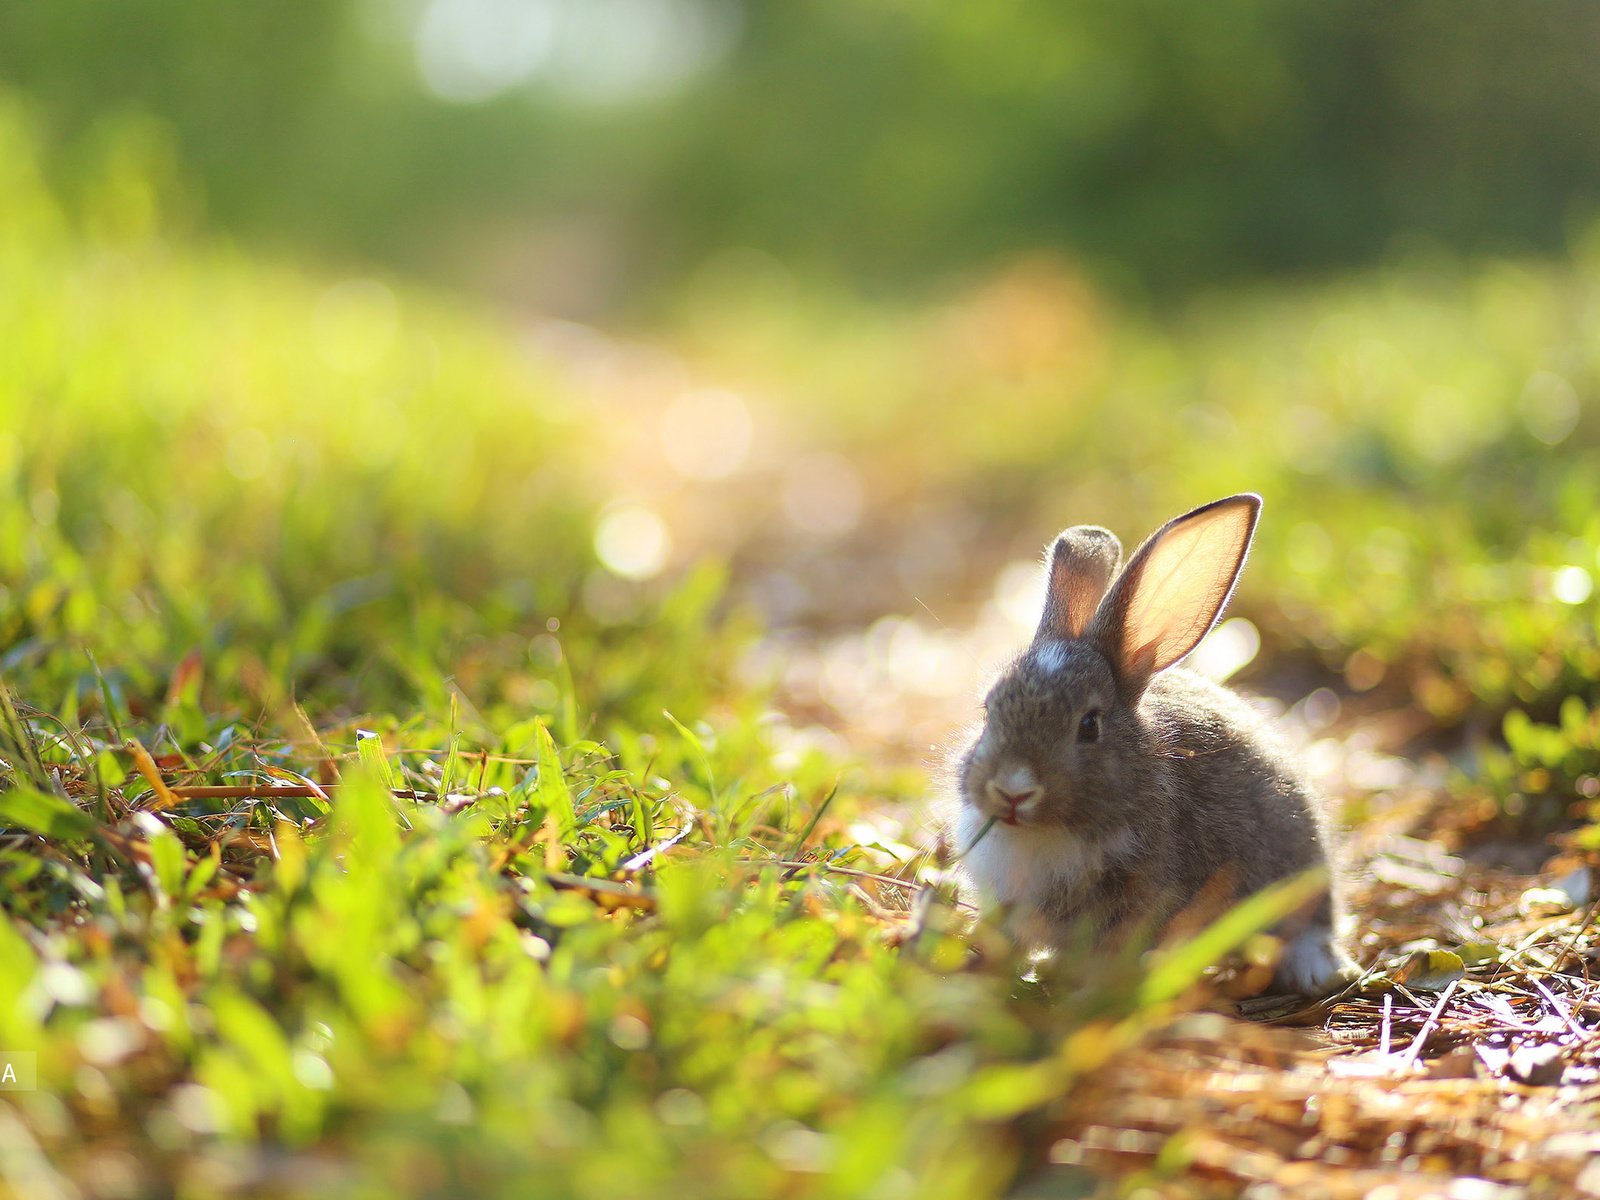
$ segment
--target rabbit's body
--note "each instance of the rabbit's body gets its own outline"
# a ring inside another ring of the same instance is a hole
[[[1312,868],[1329,866],[1330,829],[1322,808],[1278,739],[1239,696],[1193,673],[1164,669],[1194,647],[1219,614],[1242,562],[1258,501],[1252,497],[1220,502],[1165,527],[1112,583],[1120,548],[1104,530],[1079,527],[1059,539],[1052,565],[1051,596],[1037,638],[988,694],[986,723],[957,764],[962,805],[956,828],[961,846],[971,845],[991,816],[1000,819],[963,862],[981,891],[1005,906],[1013,935],[1033,947],[1054,947],[1086,934],[1103,942],[1123,934],[1156,932],[1174,916],[1201,901],[1215,907]],[[1332,870],[1328,890],[1318,902],[1279,928],[1288,941],[1278,972],[1279,983],[1298,992],[1325,992],[1352,970],[1334,935],[1340,913]],[[1249,499],[1250,506],[1186,530],[1182,523]],[[1202,592],[1199,618],[1190,618],[1185,595]],[[1153,599],[1150,591],[1152,570],[1165,591]],[[1208,568],[1206,554],[1222,554],[1221,568]]]

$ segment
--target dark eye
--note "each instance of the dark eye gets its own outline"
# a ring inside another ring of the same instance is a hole
[[[1099,710],[1090,709],[1081,719],[1078,728],[1077,739],[1080,743],[1085,742],[1094,742],[1099,739],[1101,731],[1101,714]]]

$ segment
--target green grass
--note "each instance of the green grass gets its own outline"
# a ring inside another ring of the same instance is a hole
[[[601,620],[581,600],[596,571],[590,472],[609,446],[509,330],[404,287],[313,278],[174,230],[137,166],[111,155],[99,190],[67,206],[44,184],[26,122],[0,119],[1,203],[11,218],[0,240],[0,678],[0,828],[0,1047],[37,1050],[40,1090],[5,1096],[0,1171],[22,1195],[71,1184],[92,1195],[128,1191],[560,1196],[993,1194],[1019,1161],[1013,1125],[1128,1037],[1135,973],[1103,981],[1068,1003],[1018,979],[1002,953],[975,969],[944,886],[923,885],[904,854],[862,847],[846,831],[873,795],[904,799],[919,780],[791,749],[762,689],[732,682],[751,624],[722,605],[715,569],[637,587],[632,618]],[[164,786],[296,787],[322,794],[169,800],[138,767],[146,751]],[[904,913],[922,895],[914,936]]]
[[[20,1196],[66,1181],[88,1193],[629,1196],[979,1196],[1000,1194],[1044,1151],[1054,1108],[1075,1083],[1192,998],[1191,981],[1251,920],[1148,963],[1090,963],[1032,982],[982,927],[969,934],[942,872],[861,823],[924,804],[923,773],[804,748],[739,666],[756,632],[709,565],[644,585],[604,577],[591,540],[616,437],[506,325],[407,286],[316,277],[189,233],[171,217],[137,138],[112,144],[95,186],[68,204],[48,184],[25,119],[0,112],[0,887],[0,1049],[37,1049],[41,1086],[0,1106],[0,1172]],[[1582,262],[1566,268],[1411,269],[1310,292],[1214,301],[1163,322],[1107,311],[1058,274],[1022,275],[937,313],[911,316],[838,304],[702,312],[682,339],[727,376],[769,388],[804,442],[870,463],[869,531],[908,496],[975,514],[980,575],[1071,519],[1106,520],[1130,537],[1186,505],[1248,486],[1271,505],[1239,608],[1262,627],[1269,663],[1297,662],[1383,688],[1444,724],[1510,711],[1510,755],[1475,781],[1494,801],[1593,782],[1597,600],[1576,587],[1599,569],[1592,328],[1600,275]],[[146,750],[167,786],[292,787],[278,796],[165,798],[139,766]],[[596,580],[630,594],[619,609],[584,603]],[[1569,694],[1558,747],[1536,726]]]
[[[471,764],[471,804],[440,803],[450,765],[445,756],[377,758],[426,798],[395,800],[358,753],[345,755],[332,806],[260,802],[129,814],[111,832],[64,801],[15,781],[0,803],[6,825],[48,832],[48,844],[13,834],[0,860],[17,926],[3,931],[4,1045],[38,1047],[42,1091],[20,1095],[10,1139],[32,1140],[79,1182],[93,1182],[96,1159],[132,1152],[148,1185],[165,1175],[197,1195],[235,1179],[291,1194],[330,1180],[354,1194],[648,1195],[692,1184],[707,1196],[764,1193],[967,1195],[995,1190],[1011,1168],[998,1131],[1101,1057],[1103,1044],[1057,1047],[1088,1019],[1107,1037],[1119,1005],[1103,996],[1064,1005],[997,972],[964,970],[964,944],[934,920],[913,947],[896,947],[851,878],[822,868],[861,860],[831,836],[811,849],[817,868],[776,869],[806,811],[793,791],[758,799],[737,770],[758,748],[734,734],[709,752],[688,734],[630,754],[581,743],[561,759],[543,726],[528,722],[494,749],[518,760]],[[195,778],[239,778],[229,767],[295,760],[280,747],[236,741]],[[114,813],[152,800],[131,787],[111,790]],[[635,857],[681,838],[674,854],[640,864]],[[447,742],[448,727],[431,723],[410,733]],[[17,1148],[5,1165],[17,1180],[27,1156]],[[226,740],[210,730],[198,749]]]
[[[1573,694],[1562,702],[1556,719],[1548,724],[1531,719],[1522,709],[1509,712],[1504,720],[1504,747],[1489,750],[1475,766],[1474,778],[1463,790],[1484,800],[1522,831],[1536,833],[1580,822],[1584,827],[1578,834],[1577,844],[1589,850],[1600,847],[1600,712]]]

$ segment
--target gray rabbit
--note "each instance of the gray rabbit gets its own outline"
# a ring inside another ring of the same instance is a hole
[[[1033,641],[987,692],[983,727],[956,763],[960,798],[957,835],[969,847],[991,816],[999,819],[962,863],[982,894],[1006,907],[1010,931],[1028,946],[1053,949],[1083,931],[1103,944],[1140,930],[1152,932],[1192,904],[1233,900],[1316,866],[1327,869],[1328,891],[1277,929],[1285,944],[1274,984],[1300,994],[1327,994],[1355,976],[1356,968],[1338,942],[1343,908],[1329,858],[1330,824],[1311,788],[1261,719],[1234,693],[1175,666],[1199,643],[1221,615],[1243,566],[1262,502],[1248,493],[1215,501],[1170,521],[1141,545],[1120,573],[1122,549],[1117,537],[1100,527],[1080,526],[1063,531],[1050,550],[1044,613]]]

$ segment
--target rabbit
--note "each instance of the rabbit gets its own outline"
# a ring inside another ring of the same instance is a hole
[[[1123,568],[1121,542],[1107,529],[1087,525],[1066,529],[1048,550],[1047,598],[1035,638],[986,693],[983,725],[953,764],[959,802],[955,833],[967,852],[960,864],[982,897],[1001,902],[1011,934],[1030,949],[1054,950],[1087,933],[1099,946],[1158,929],[1190,906],[1239,899],[1313,867],[1326,871],[1327,888],[1308,908],[1282,921],[1276,931],[1285,944],[1273,982],[1277,990],[1319,996],[1335,991],[1360,973],[1339,942],[1345,913],[1329,851],[1333,831],[1319,800],[1267,725],[1237,694],[1177,666],[1219,619],[1242,570],[1262,504],[1259,495],[1243,494],[1214,501],[1169,521],[1140,546]]]

